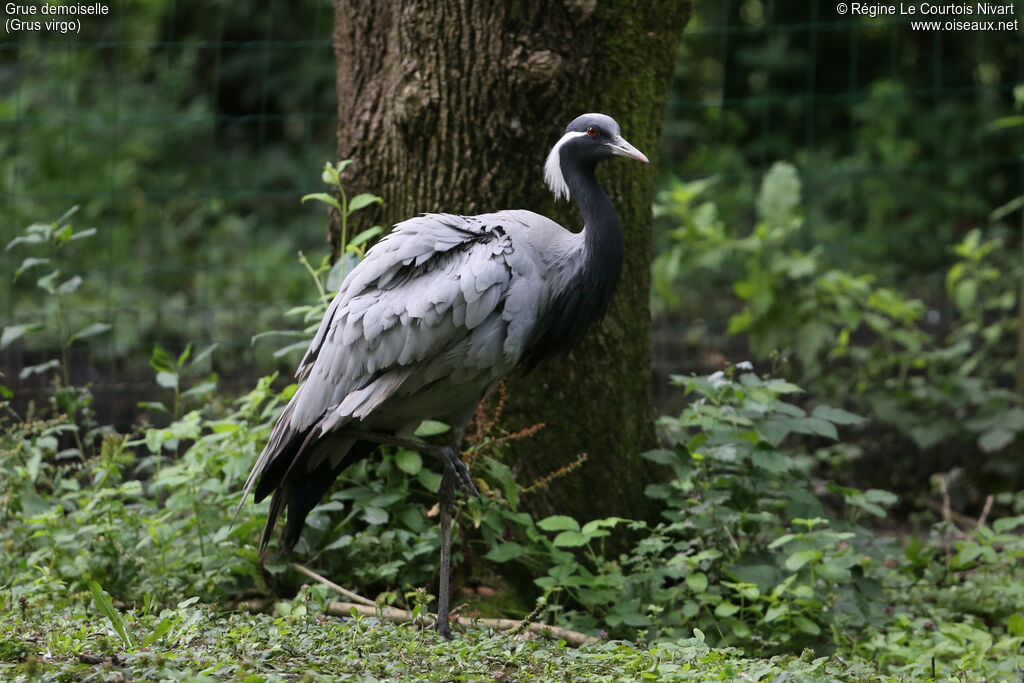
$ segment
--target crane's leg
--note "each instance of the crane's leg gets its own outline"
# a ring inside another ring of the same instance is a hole
[[[451,576],[451,525],[455,494],[452,472],[446,468],[440,485],[439,496],[441,540],[440,575],[439,579],[437,617],[435,628],[442,637],[449,641],[453,638],[450,627],[449,616],[451,607],[450,600]]]
[[[444,463],[444,471],[439,489],[439,520],[441,531],[441,550],[437,616],[435,628],[441,636],[448,640],[453,638],[450,627],[451,549],[451,527],[456,485],[464,491],[479,498],[480,494],[460,456],[459,446],[462,439],[462,430],[456,430],[454,445],[438,446],[381,433],[355,429],[343,429],[339,433],[353,438],[397,446],[435,457]]]

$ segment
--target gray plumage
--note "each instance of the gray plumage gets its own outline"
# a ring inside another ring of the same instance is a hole
[[[556,195],[572,195],[583,212],[585,229],[575,234],[539,214],[520,209],[473,216],[429,214],[398,223],[344,279],[295,375],[301,383],[279,419],[246,484],[243,500],[254,487],[256,500],[274,494],[260,546],[264,549],[283,507],[290,509],[281,547],[287,552],[297,542],[306,516],[344,467],[372,453],[378,444],[352,436],[351,430],[401,436],[411,434],[424,419],[438,419],[454,426],[455,446],[484,393],[518,365],[531,367],[548,355],[569,350],[602,316],[614,290],[622,263],[622,233],[614,207],[593,176],[594,165],[612,154],[647,160],[621,137],[617,122],[599,113],[574,119],[553,149],[546,166],[546,178]]]

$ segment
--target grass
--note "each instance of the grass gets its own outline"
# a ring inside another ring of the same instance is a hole
[[[338,618],[323,616],[312,599],[280,604],[287,616],[226,612],[188,600],[175,608],[148,612],[144,609],[127,610],[120,618],[135,647],[126,647],[120,628],[101,615],[89,593],[76,595],[14,606],[0,628],[0,678],[15,681],[97,680],[279,681],[398,680],[437,681],[589,680],[594,681],[655,680],[661,681],[758,680],[861,680],[910,680],[877,677],[868,663],[805,654],[764,659],[746,657],[734,648],[712,649],[699,637],[650,646],[622,641],[605,641],[573,649],[562,642],[544,638],[524,639],[499,632],[469,629],[450,643],[411,624],[395,625],[372,617]]]

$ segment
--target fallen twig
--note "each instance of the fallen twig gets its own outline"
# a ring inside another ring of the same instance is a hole
[[[376,608],[376,603],[353,592],[337,584],[308,568],[298,563],[293,563],[293,568],[297,571],[327,586],[336,592],[348,598],[352,601],[372,608]]]
[[[359,615],[376,617],[385,620],[399,623],[412,621],[413,617],[411,611],[390,607],[379,608],[348,602],[330,602],[327,607],[327,613],[336,616],[349,616],[353,607]],[[525,630],[541,635],[547,635],[564,640],[570,645],[575,647],[599,640],[593,636],[563,628],[530,621]],[[510,619],[471,619],[472,626],[501,630],[515,629],[521,625],[521,621]],[[432,625],[432,618],[426,620],[426,626]]]

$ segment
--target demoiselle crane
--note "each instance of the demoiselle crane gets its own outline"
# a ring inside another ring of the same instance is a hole
[[[297,542],[307,516],[344,468],[371,454],[382,442],[407,447],[439,458],[445,465],[439,492],[442,539],[437,631],[449,640],[451,515],[456,488],[479,495],[460,454],[461,439],[474,410],[488,389],[517,366],[529,370],[546,357],[571,350],[604,315],[619,280],[623,257],[623,231],[613,203],[594,177],[596,163],[616,155],[647,162],[647,158],[622,137],[619,125],[609,116],[591,112],[573,120],[548,155],[544,170],[545,180],[557,198],[573,198],[583,215],[584,229],[575,234],[543,216],[522,209],[472,216],[427,214],[398,223],[344,279],[295,375],[301,384],[284,409],[248,479],[241,501],[255,488],[255,501],[273,495],[259,548],[263,553],[283,508],[289,509],[282,539],[282,552],[289,552]],[[431,446],[409,438],[424,419],[441,420],[453,426],[446,446]]]

